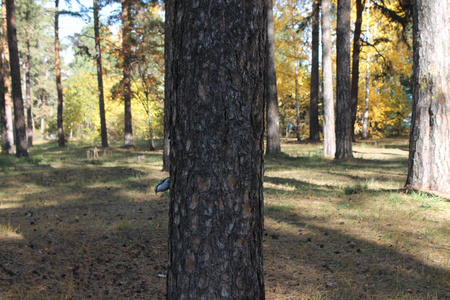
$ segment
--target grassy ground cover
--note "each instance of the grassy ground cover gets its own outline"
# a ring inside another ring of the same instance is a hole
[[[385,139],[355,144],[355,160],[337,162],[323,157],[320,144],[282,144],[283,154],[265,157],[265,237],[264,242],[266,293],[267,299],[450,299],[450,203],[447,199],[423,193],[404,194],[401,190],[406,177],[407,161],[407,140]],[[153,187],[168,174],[161,172],[161,151],[149,152],[143,147],[128,149],[113,147],[111,153],[99,152],[99,159],[87,159],[87,146],[70,144],[66,149],[60,149],[53,143],[44,143],[33,148],[30,159],[17,160],[12,157],[0,157],[0,299],[164,299],[167,234],[168,193],[154,195]]]

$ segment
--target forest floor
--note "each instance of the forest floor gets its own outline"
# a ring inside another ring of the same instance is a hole
[[[406,139],[384,139],[354,143],[355,159],[339,162],[323,157],[320,144],[283,143],[283,154],[265,157],[265,225],[264,242],[266,299],[450,299],[450,200],[423,193],[406,194],[401,190],[406,180],[408,148]],[[57,148],[56,142],[36,145],[30,152],[30,158],[18,160],[13,157],[0,157],[0,299],[164,299],[167,249],[168,193],[154,195],[154,186],[168,174],[161,172],[161,151],[148,152],[143,146],[129,149],[114,147],[110,153],[99,152],[99,159],[87,159],[86,151],[93,148],[71,143],[64,149]]]

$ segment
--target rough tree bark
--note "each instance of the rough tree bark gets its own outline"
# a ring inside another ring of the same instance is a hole
[[[18,51],[16,28],[16,18],[14,0],[6,0],[7,22],[7,30],[10,61],[10,65],[12,88],[12,96],[14,108],[14,123],[15,133],[16,157],[28,157],[26,131],[25,116],[24,112],[23,99],[21,85],[20,65]]]
[[[59,147],[65,147],[65,138],[63,124],[63,94],[61,78],[60,53],[59,28],[59,0],[55,0],[55,18],[54,22],[55,38],[55,64],[56,84],[58,101],[57,116],[58,138],[58,143]]]
[[[122,51],[123,75],[122,84],[123,88],[124,110],[124,146],[129,147],[134,145],[133,139],[132,124],[131,96],[131,35],[131,9],[132,1],[128,0],[121,0],[122,6],[122,11],[121,15],[122,21]]]
[[[324,154],[327,156],[334,156],[336,151],[335,124],[335,115],[333,91],[332,68],[332,58],[331,54],[332,49],[331,30],[330,0],[322,0],[321,6],[322,12],[322,62],[323,84],[323,94],[324,116],[323,124],[324,146]]]
[[[267,8],[266,12],[267,22],[267,47],[266,86],[267,112],[267,142],[266,153],[271,154],[281,153],[279,125],[279,117],[277,93],[276,78],[275,49],[275,45],[273,11],[273,4],[272,0],[266,0],[266,4]]]
[[[336,150],[335,159],[344,159],[353,157],[352,150],[352,118],[351,107],[352,107],[350,91],[350,49],[351,45],[350,40],[350,13],[351,9],[350,0],[338,0],[337,17],[337,95],[337,110],[336,133]]]
[[[264,10],[266,0],[244,1],[239,0],[223,1],[170,1],[166,2],[166,20],[172,20],[172,27],[165,32],[173,38],[172,63],[168,70],[173,78],[173,87],[169,101],[171,110],[170,129],[171,144],[170,189],[171,202],[169,213],[169,247],[167,293],[168,299],[264,299],[264,286],[262,262],[263,200],[262,186],[263,167],[265,55],[266,37]]]
[[[320,10],[320,0],[314,0],[313,4],[312,21],[313,19],[312,28],[312,40],[311,71],[310,94],[310,134],[309,138],[312,140],[319,141],[320,140],[319,131],[318,108],[319,96],[319,26],[320,20],[319,16]]]
[[[3,30],[2,39],[2,49],[0,54],[3,53],[3,56],[0,61],[1,61],[2,72],[1,76],[3,81],[1,86],[2,88],[3,96],[1,99],[1,107],[2,137],[1,135],[2,142],[2,146],[4,153],[9,154],[14,154],[14,139],[13,124],[12,109],[11,88],[9,58],[9,54],[7,32],[6,9],[6,4],[4,0],[1,7],[2,11],[2,32]]]
[[[362,0],[356,0],[356,17],[354,30],[353,45],[352,59],[351,88],[352,110],[352,141],[356,141],[354,136],[355,132],[355,126],[357,114],[358,99],[359,83],[359,67],[360,63],[361,41],[362,19],[362,15],[364,7]]]
[[[450,51],[450,35],[449,31],[450,23],[450,10],[447,0],[415,0],[413,33],[414,39],[413,94],[413,109],[410,138],[409,165],[406,187],[410,189],[439,192],[449,194],[450,190],[450,60],[448,55]]]
[[[105,110],[104,94],[103,85],[103,72],[102,67],[101,46],[100,36],[99,15],[99,8],[97,0],[93,0],[94,22],[95,45],[96,51],[97,78],[98,86],[99,106],[101,125],[101,139],[103,148],[108,148],[108,143],[107,132]]]

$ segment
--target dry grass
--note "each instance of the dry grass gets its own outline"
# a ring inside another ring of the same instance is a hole
[[[265,178],[265,271],[267,299],[448,299],[450,284],[450,209],[448,200],[423,193],[407,194],[400,192],[406,177],[407,144],[405,140],[382,140],[355,144],[355,160],[338,162],[322,157],[320,144],[283,144],[283,154],[266,157]],[[152,190],[156,183],[168,174],[161,174],[161,152],[147,152],[142,148],[128,149],[114,148],[113,153],[93,161],[86,160],[86,148],[71,146],[64,150],[43,143],[31,152],[33,158],[26,161],[0,157],[0,299],[164,299],[168,194],[155,196]]]

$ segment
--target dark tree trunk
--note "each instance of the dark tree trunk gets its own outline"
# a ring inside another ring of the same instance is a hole
[[[2,29],[3,33],[1,38],[2,38],[1,50],[0,55],[3,53],[3,57],[0,57],[1,69],[2,67],[1,81],[2,79],[1,87],[3,92],[0,101],[2,101],[1,106],[1,126],[2,130],[1,135],[2,147],[4,154],[14,154],[14,139],[13,126],[12,109],[11,88],[9,58],[9,54],[7,32],[6,9],[6,4],[4,0],[1,7],[2,11]]]
[[[171,110],[170,127],[171,153],[170,180],[169,245],[167,299],[264,299],[264,286],[262,261],[263,199],[262,182],[263,178],[264,96],[266,41],[265,19],[264,14],[265,0],[245,1],[236,0],[199,2],[179,1],[166,1],[166,20],[174,20],[165,33],[171,35],[173,41],[172,64],[168,69],[173,79],[173,87],[169,101]]]
[[[364,7],[362,1],[363,0],[356,0],[356,16],[354,34],[353,42],[352,63],[351,93],[352,105],[352,141],[356,141],[354,136],[355,132],[355,126],[357,111],[358,101],[359,79],[359,66],[360,62],[361,42],[362,16],[363,11]]]
[[[310,139],[316,141],[320,140],[319,131],[318,111],[319,89],[319,24],[320,0],[313,0],[313,10],[312,17],[313,21],[312,28],[312,52],[311,71],[310,94]]]
[[[350,13],[351,9],[350,0],[338,0],[337,21],[337,99],[336,141],[336,151],[335,158],[340,159],[353,158],[352,149],[352,118],[351,107],[352,107],[350,91]]]
[[[271,154],[281,153],[279,125],[279,117],[277,93],[276,78],[275,50],[274,33],[273,6],[272,0],[266,0],[266,4],[267,8],[266,12],[267,22],[267,45],[266,88],[267,110],[266,112],[267,116],[267,142],[266,153]]]
[[[16,20],[14,0],[6,0],[7,20],[7,30],[10,59],[10,64],[12,87],[12,96],[14,107],[14,123],[15,133],[16,157],[28,157],[26,133],[26,128],[22,92],[21,85],[20,64],[19,60],[16,30]]]
[[[27,52],[25,56],[25,61],[24,65],[25,67],[25,84],[26,100],[27,122],[27,132],[26,130],[28,148],[31,148],[33,145],[33,128],[34,130],[33,121],[32,111],[31,98],[31,78],[30,71],[31,65],[30,46],[30,42],[28,38],[26,42],[27,48]]]
[[[166,1],[165,36],[165,47],[164,51],[165,59],[165,80],[164,84],[165,88],[164,109],[164,130],[163,153],[163,167],[162,171],[170,171],[170,124],[171,120],[170,115],[170,100],[173,99],[174,84],[173,77],[173,70],[171,69],[173,66],[173,50],[174,44],[173,35],[174,21],[173,16],[168,14],[174,12],[173,6],[173,2]],[[170,10],[167,9],[167,5],[171,5]]]
[[[450,11],[447,0],[437,0],[431,1],[415,0],[413,34],[414,38],[413,97],[413,107],[410,139],[409,166],[406,187],[412,189],[438,192],[450,195],[450,87],[449,83],[450,73],[450,60],[448,59],[450,34],[448,28],[450,21]]]
[[[132,29],[131,20],[131,8],[132,2],[129,0],[122,0],[122,49],[123,71],[123,79],[122,83],[123,87],[124,111],[124,146],[126,147],[133,146],[132,118],[131,101],[131,44],[131,27]]]
[[[99,17],[99,9],[98,5],[97,0],[93,0],[94,22],[95,41],[96,55],[97,75],[98,89],[99,102],[99,106],[101,125],[101,139],[103,148],[107,148],[108,146],[107,129],[106,125],[105,104],[104,100],[103,77],[102,65],[101,48],[100,34]]]
[[[57,116],[58,138],[58,143],[59,147],[65,147],[65,138],[63,124],[63,94],[61,77],[60,54],[59,28],[59,0],[55,0],[55,25],[54,23],[55,29],[55,64],[56,84],[58,101]]]
[[[323,94],[324,116],[323,124],[324,146],[324,154],[327,156],[334,156],[336,151],[335,124],[335,115],[333,91],[332,68],[332,55],[331,25],[330,4],[330,0],[322,0],[321,6],[322,12],[322,58],[323,88]]]

